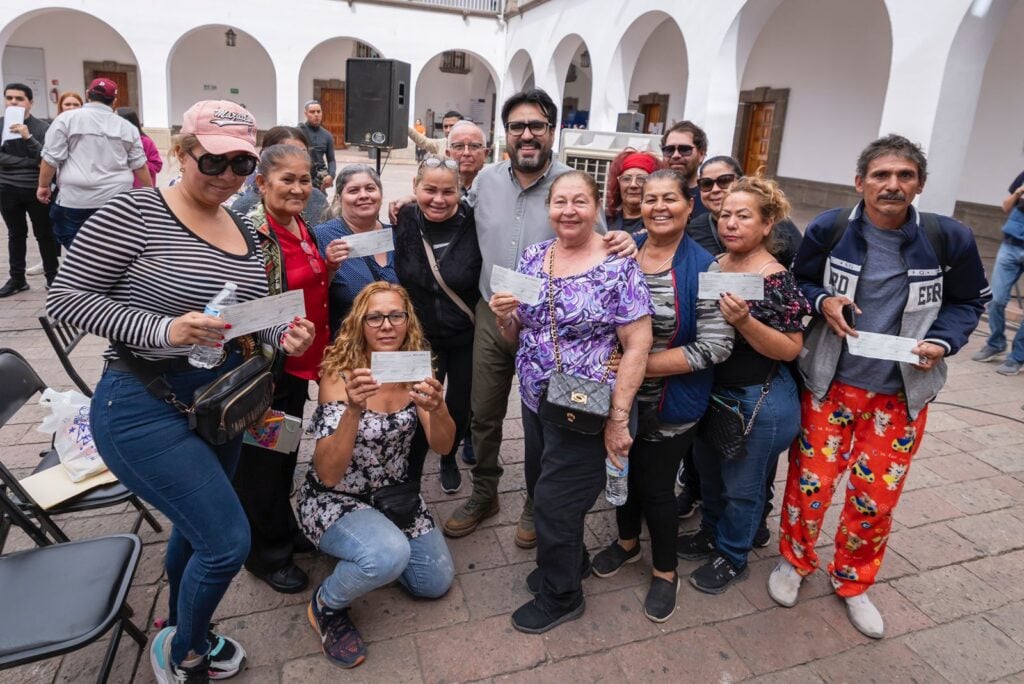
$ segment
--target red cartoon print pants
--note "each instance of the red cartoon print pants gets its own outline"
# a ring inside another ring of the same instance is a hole
[[[851,470],[843,497],[843,507],[835,540],[835,554],[828,571],[838,594],[846,598],[863,593],[873,584],[881,564],[892,523],[892,512],[898,501],[912,459],[920,445],[926,423],[927,407],[913,420],[909,419],[904,396],[878,394],[834,381],[825,398],[819,402],[806,390],[801,397],[802,430],[789,451],[789,467],[780,526],[780,549],[783,556],[804,576],[818,568],[818,558],[814,547],[826,512],[834,497],[835,489],[845,472]]]

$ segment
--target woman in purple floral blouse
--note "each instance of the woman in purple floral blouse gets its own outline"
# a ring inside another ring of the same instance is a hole
[[[618,467],[632,444],[631,424],[635,395],[640,385],[652,341],[651,321],[652,303],[644,277],[634,259],[609,256],[595,227],[600,205],[598,186],[588,174],[574,170],[557,178],[548,195],[549,216],[556,238],[525,248],[518,269],[521,273],[545,279],[542,300],[535,304],[522,303],[509,293],[495,293],[490,304],[505,339],[519,343],[516,364],[522,402],[527,489],[533,499],[537,541],[537,567],[526,580],[536,598],[515,611],[511,619],[516,630],[538,634],[582,615],[585,607],[580,580],[590,572],[590,561],[583,542],[584,518],[603,488],[606,456]],[[541,397],[556,367],[549,309],[549,288],[553,289],[556,328],[563,372],[613,384],[611,410],[602,434],[587,435],[544,422],[537,416]],[[608,372],[609,361],[619,345],[622,350],[617,372]]]

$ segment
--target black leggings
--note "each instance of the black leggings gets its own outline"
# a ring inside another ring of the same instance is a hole
[[[473,359],[473,345],[471,340],[467,345],[450,348],[434,345],[433,352],[433,360],[437,379],[444,384],[447,378],[447,387],[445,393],[445,403],[455,424],[455,439],[451,451],[441,457],[453,458],[457,452],[463,437],[467,435],[470,422],[470,397],[472,381]],[[422,429],[418,428],[410,448],[410,460],[409,471],[411,480],[416,481],[420,479],[428,446]]]
[[[663,441],[651,442],[639,438],[635,440],[629,453],[628,496],[626,503],[615,510],[619,537],[623,539],[638,539],[641,531],[641,518],[645,516],[651,539],[653,567],[660,572],[674,572],[677,566],[676,541],[678,525],[676,502],[674,491],[675,477],[683,454],[690,449],[696,432],[695,427],[682,434]]]

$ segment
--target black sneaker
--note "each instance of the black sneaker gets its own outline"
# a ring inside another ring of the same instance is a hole
[[[24,278],[18,279],[10,278],[0,290],[0,298],[4,298],[20,292],[29,290],[30,288]]]
[[[529,573],[526,579],[526,584],[528,592],[535,596],[539,594],[541,586],[541,572],[539,566]],[[581,564],[581,580],[590,576],[592,572],[592,565],[589,553],[586,553]]]
[[[677,596],[680,584],[678,574],[672,582],[659,577],[653,577],[644,603],[644,613],[647,618],[655,622],[660,623],[667,621],[673,614],[676,608]]]
[[[679,519],[684,519],[690,517],[699,509],[700,499],[690,492],[689,488],[684,487],[681,492],[676,498],[677,506],[677,512]]]
[[[771,544],[772,536],[770,530],[766,525],[760,526],[755,534],[753,541],[753,546],[757,548],[766,548]]]
[[[332,663],[344,668],[352,668],[358,666],[365,660],[367,651],[365,643],[350,617],[349,608],[333,609],[321,604],[318,598],[319,588],[312,597],[307,611],[310,623],[321,638],[323,653]]]
[[[471,438],[468,434],[463,440],[462,445],[461,457],[462,461],[468,465],[475,465],[477,461],[473,447]]]
[[[235,640],[217,633],[211,629],[208,633],[208,640],[211,646],[208,656],[209,662],[208,674],[210,680],[217,680],[226,679],[236,675],[244,665],[246,658],[246,653],[240,644]]]
[[[690,583],[696,588],[704,593],[715,594],[723,593],[733,582],[744,578],[748,573],[748,566],[738,569],[726,558],[720,554],[716,554],[713,558],[692,573],[689,578]]]
[[[707,559],[715,550],[714,535],[712,531],[702,526],[697,532],[689,534],[680,535],[677,539],[677,556],[682,559],[694,561]]]
[[[546,632],[563,623],[580,618],[585,610],[585,597],[580,596],[578,604],[574,607],[558,615],[550,615],[538,605],[537,600],[534,599],[518,608],[511,616],[512,625],[518,631],[530,634],[540,634]]]
[[[442,491],[447,494],[452,494],[458,492],[462,485],[462,478],[454,457],[447,457],[443,456],[440,460],[440,478]]]
[[[624,564],[640,561],[641,553],[639,542],[630,550],[625,550],[617,541],[613,541],[608,547],[595,555],[592,564],[592,571],[595,576],[604,578],[614,576]]]

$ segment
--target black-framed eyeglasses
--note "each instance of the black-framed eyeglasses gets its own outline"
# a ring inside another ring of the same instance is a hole
[[[388,314],[372,313],[365,315],[363,319],[365,323],[371,327],[376,328],[382,327],[384,321],[386,318],[392,327],[404,325],[408,322],[409,313],[402,311],[400,312],[392,312]]]
[[[481,143],[454,143],[449,145],[450,149],[457,153],[461,153],[467,150],[474,152],[482,151],[485,147],[485,145]]]
[[[309,265],[314,274],[319,275],[324,271],[318,254],[306,240],[300,240],[300,245],[302,250],[306,256]]]
[[[428,168],[435,169],[439,168],[443,166],[451,170],[458,171],[459,169],[459,165],[456,161],[449,159],[445,159],[438,157],[428,157],[421,162],[421,166]]]
[[[706,192],[710,191],[716,185],[721,189],[725,190],[729,188],[733,182],[737,179],[737,175],[733,173],[729,174],[723,174],[715,178],[698,178],[697,183],[700,190]]]
[[[506,123],[505,127],[507,132],[514,135],[521,135],[528,127],[532,134],[536,136],[541,135],[548,131],[553,125],[547,121],[533,120],[528,121],[514,121]]]
[[[648,179],[648,174],[636,174],[634,175],[622,175],[617,178],[620,186],[627,186],[632,185],[643,186]]]
[[[225,155],[204,154],[197,158],[190,149],[187,154],[196,162],[200,173],[210,176],[217,176],[221,174],[230,166],[233,173],[237,176],[247,177],[254,172],[258,163],[258,158],[247,154],[243,154],[230,158]]]
[[[661,148],[664,157],[669,158],[673,156],[677,153],[682,157],[686,157],[692,154],[695,149],[694,145],[679,144],[681,145],[666,145]]]

